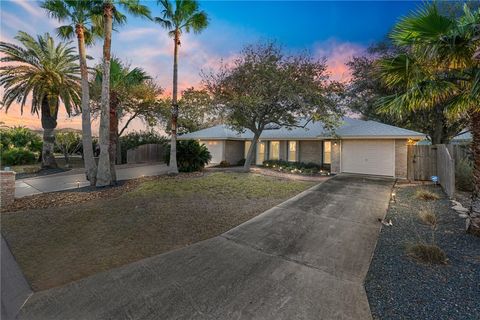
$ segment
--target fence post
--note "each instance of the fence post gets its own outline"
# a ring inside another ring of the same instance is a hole
[[[442,144],[437,146],[437,173],[439,177],[440,183],[448,197],[451,198],[454,196],[455,190],[455,162],[450,153],[446,145]]]

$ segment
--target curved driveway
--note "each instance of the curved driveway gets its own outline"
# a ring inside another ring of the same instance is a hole
[[[377,219],[384,217],[388,206],[393,180],[340,175],[310,189],[220,236],[181,249],[143,260],[57,288],[33,294],[21,311],[20,319],[271,319],[372,319],[363,285],[380,229]]]

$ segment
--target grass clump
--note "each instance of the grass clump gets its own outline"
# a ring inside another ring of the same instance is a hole
[[[422,208],[418,214],[419,218],[422,222],[423,223],[432,227],[432,228],[436,228],[437,224],[437,217],[434,211],[430,208]]]
[[[413,258],[424,263],[435,264],[447,264],[447,257],[444,251],[439,247],[433,244],[418,243],[413,245],[412,245],[407,248],[407,254]]]
[[[423,188],[416,190],[415,197],[418,199],[420,199],[428,201],[433,200],[437,200],[441,198],[436,193]]]

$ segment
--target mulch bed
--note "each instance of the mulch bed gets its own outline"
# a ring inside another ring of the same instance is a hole
[[[15,200],[14,203],[7,207],[1,207],[0,212],[12,212],[33,209],[43,209],[56,207],[60,207],[73,204],[80,203],[102,198],[116,198],[127,192],[131,191],[138,187],[142,182],[160,179],[178,179],[194,177],[203,175],[202,171],[192,173],[182,173],[174,177],[167,176],[167,175],[151,177],[146,177],[118,182],[117,185],[108,187],[98,188],[89,186],[80,188],[63,191],[46,193],[23,197]]]
[[[405,185],[395,186],[396,202],[391,202],[386,218],[392,220],[394,226],[383,226],[381,232],[365,284],[372,313],[374,319],[479,319],[480,313],[480,238],[465,233],[465,220],[459,217],[439,186]],[[449,262],[445,265],[430,265],[418,262],[407,255],[405,250],[408,245],[422,242],[431,243],[432,230],[420,222],[418,215],[419,210],[430,206],[436,212],[439,227],[435,233],[435,242],[447,255]],[[441,196],[440,200],[427,201],[414,198],[417,188],[425,188],[435,192]]]

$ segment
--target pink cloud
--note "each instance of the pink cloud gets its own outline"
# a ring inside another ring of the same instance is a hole
[[[327,57],[327,70],[330,74],[332,79],[337,81],[346,82],[350,80],[351,74],[347,65],[345,64],[354,56],[362,53],[366,50],[363,46],[349,42],[341,42],[334,39],[315,44],[315,56],[320,57]]]

